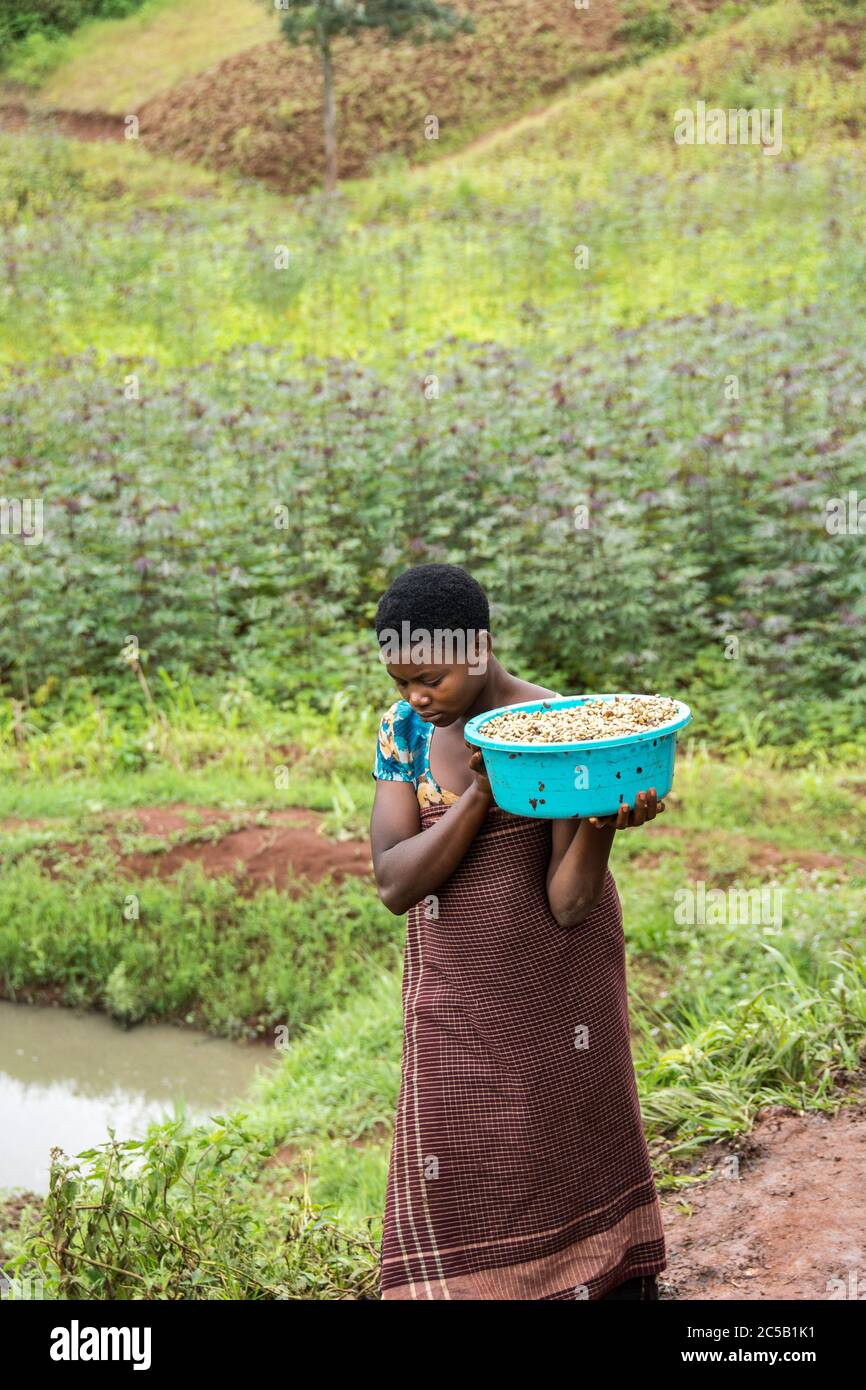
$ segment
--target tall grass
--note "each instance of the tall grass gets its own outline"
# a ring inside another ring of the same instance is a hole
[[[4,996],[23,1001],[38,999],[47,986],[67,1006],[99,1008],[126,1025],[148,1018],[174,1018],[225,1036],[275,1037],[279,1026],[295,1037],[301,1027],[368,980],[371,970],[400,959],[400,923],[380,904],[371,885],[350,879],[337,885],[325,879],[292,899],[269,889],[251,899],[242,897],[227,880],[206,880],[198,866],[186,865],[174,881],[136,880],[119,872],[116,859],[96,842],[85,866],[59,861],[54,878],[41,873],[32,852],[6,864],[0,880],[0,976]]]

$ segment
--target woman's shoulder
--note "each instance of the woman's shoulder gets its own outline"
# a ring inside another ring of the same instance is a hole
[[[530,682],[520,681],[515,691],[515,698],[512,703],[527,703],[534,700],[562,698],[557,692]]]

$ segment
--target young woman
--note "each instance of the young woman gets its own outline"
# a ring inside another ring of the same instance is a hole
[[[514,677],[493,655],[488,603],[482,587],[457,565],[420,565],[402,573],[379,602],[375,625],[381,644],[388,633],[480,634],[480,647],[465,660],[419,661],[404,647],[386,665],[400,696],[381,719],[373,775],[377,783],[371,823],[372,856],[380,897],[393,914],[408,913],[402,992],[404,1024],[402,1075],[387,1187],[381,1260],[383,1299],[599,1300],[605,1298],[657,1298],[655,1275],[667,1266],[661,1216],[641,1119],[629,1038],[624,938],[620,902],[607,862],[615,831],[651,820],[664,808],[651,787],[615,817],[547,821],[511,815],[495,805],[481,756],[462,736],[467,719],[493,708],[557,694]]]

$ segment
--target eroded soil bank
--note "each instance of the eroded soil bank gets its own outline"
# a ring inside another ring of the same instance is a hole
[[[703,1300],[816,1300],[866,1298],[866,1101],[844,1106],[834,1118],[814,1111],[801,1114],[773,1106],[761,1112],[752,1131],[733,1144],[716,1147],[712,1156],[713,1177],[676,1194],[662,1194],[669,1268],[659,1277],[662,1298]]]

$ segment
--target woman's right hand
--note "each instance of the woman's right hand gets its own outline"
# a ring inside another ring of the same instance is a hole
[[[469,766],[474,778],[473,786],[475,790],[483,796],[490,805],[494,804],[494,799],[490,782],[487,776],[482,753],[480,749],[464,740],[471,754],[469,761]]]

